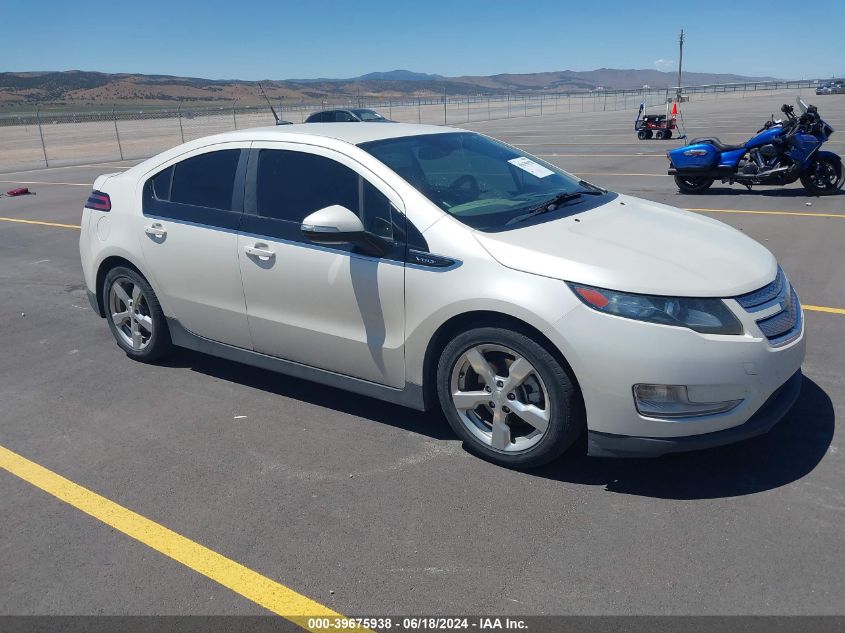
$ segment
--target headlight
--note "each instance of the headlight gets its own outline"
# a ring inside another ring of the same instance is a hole
[[[710,334],[739,335],[743,333],[742,325],[721,299],[705,298],[682,298],[625,293],[573,283],[567,284],[584,303],[591,308],[604,313],[641,321],[688,328],[698,332]]]

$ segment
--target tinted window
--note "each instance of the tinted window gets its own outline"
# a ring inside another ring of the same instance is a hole
[[[348,112],[344,111],[337,111],[335,114],[335,122],[351,122],[355,121],[355,118],[351,116]]]
[[[367,230],[388,238],[392,237],[391,208],[389,200],[373,186],[351,169],[329,158],[307,153],[283,150],[260,150],[258,154],[256,197],[256,211],[259,216],[300,224],[304,218],[315,211],[331,205],[341,205],[358,214]]]
[[[562,194],[574,194],[566,203],[557,205],[564,213],[582,210],[605,203],[615,196],[576,179],[554,166],[487,137],[472,133],[444,133],[394,138],[363,143],[359,145],[396,172],[443,210],[470,226],[484,230],[497,230],[511,227],[511,221],[521,222],[534,217],[528,213]],[[536,216],[536,222],[561,216],[549,213]]]
[[[211,152],[190,158],[174,165],[169,198],[171,202],[214,209],[231,210],[235,177],[240,153],[238,149]],[[159,189],[157,179],[166,172],[162,172],[154,180],[153,186],[157,197],[159,197]],[[164,192],[164,181],[162,181],[162,195]]]
[[[158,200],[169,201],[170,199],[171,185],[174,168],[173,165],[158,174],[151,179],[153,193]]]

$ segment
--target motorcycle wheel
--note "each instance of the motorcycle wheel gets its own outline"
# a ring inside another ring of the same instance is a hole
[[[842,162],[828,157],[822,157],[813,161],[808,170],[802,174],[800,178],[803,186],[810,193],[817,196],[828,195],[835,193],[842,188],[844,179]]]
[[[713,178],[675,175],[674,179],[679,189],[682,193],[693,194],[701,193],[708,189],[713,184],[714,180]]]

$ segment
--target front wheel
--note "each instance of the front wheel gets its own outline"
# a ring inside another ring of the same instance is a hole
[[[553,355],[531,338],[519,332],[493,327],[483,327],[461,333],[446,346],[439,360],[436,379],[439,401],[448,421],[467,449],[489,460],[504,466],[526,468],[536,467],[555,459],[573,443],[585,426],[580,394],[573,380]]]
[[[687,176],[675,175],[674,179],[679,189],[682,193],[693,194],[701,193],[707,190],[713,183],[715,179],[702,176]]]
[[[841,160],[826,156],[822,156],[813,161],[807,171],[802,174],[800,178],[803,186],[810,194],[818,196],[834,194],[841,189],[843,185],[843,168]]]

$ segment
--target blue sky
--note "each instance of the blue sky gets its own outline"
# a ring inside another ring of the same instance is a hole
[[[195,76],[209,78],[270,79],[356,76],[367,72],[400,68],[451,76],[556,70],[589,70],[601,67],[670,69],[677,64],[677,33],[682,26],[687,33],[684,70],[795,78],[845,75],[845,1],[779,2],[696,0],[625,2],[614,0],[574,2],[540,0],[504,1],[375,0],[221,1],[192,2],[176,0],[42,2],[3,0],[0,71],[73,69]],[[652,9],[664,7],[662,15]]]

